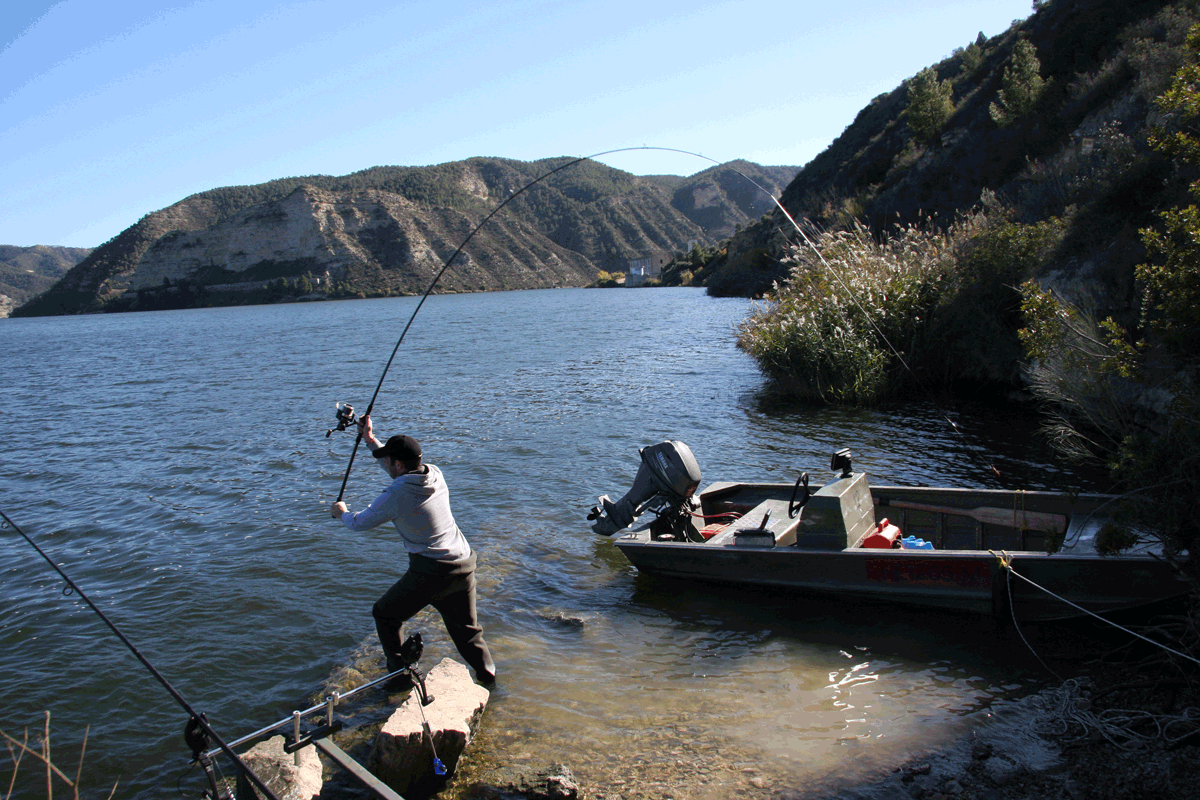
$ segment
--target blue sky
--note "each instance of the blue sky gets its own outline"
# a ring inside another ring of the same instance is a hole
[[[313,174],[341,175],[377,165],[426,165],[486,155],[528,160],[645,146],[683,149],[722,162],[740,157],[763,164],[804,165],[831,143],[872,98],[975,39],[980,31],[992,37],[1031,13],[1031,0],[805,0],[544,2],[539,0],[356,2],[69,0],[57,3],[7,0],[0,20],[0,244],[96,247],[145,215],[205,189]],[[694,174],[712,162],[677,154],[638,150],[599,159],[636,174]]]

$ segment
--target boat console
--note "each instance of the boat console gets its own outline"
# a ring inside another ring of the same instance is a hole
[[[776,498],[765,498],[708,540],[708,544],[720,546],[730,544],[770,547],[792,546],[804,549],[823,550],[840,550],[854,546],[875,528],[874,506],[865,472],[837,479],[812,493],[794,518],[789,516],[790,501]],[[724,490],[718,488],[701,496],[701,501],[716,499],[709,495],[720,495]]]
[[[806,549],[839,550],[854,546],[875,527],[874,507],[866,473],[857,473],[847,477],[842,477],[818,489],[811,497],[801,512],[795,545]]]

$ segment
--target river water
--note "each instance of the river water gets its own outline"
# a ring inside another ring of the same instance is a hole
[[[375,408],[377,431],[412,433],[447,477],[457,519],[480,556],[480,613],[501,675],[463,774],[486,780],[490,768],[568,763],[584,786],[619,797],[765,797],[780,787],[853,788],[979,724],[981,711],[1033,690],[1042,678],[1019,643],[981,621],[664,582],[636,574],[608,539],[591,534],[584,516],[599,493],[624,494],[638,468],[637,448],[669,438],[688,442],[708,479],[791,480],[803,469],[823,483],[831,452],[848,446],[874,482],[1062,489],[1081,480],[1047,463],[1030,419],[996,411],[954,412],[958,433],[932,404],[868,410],[782,408],[766,399],[758,369],[733,343],[749,301],[711,298],[694,289],[541,291],[430,297],[401,345]],[[404,567],[403,551],[386,532],[350,533],[329,517],[354,440],[346,433],[326,438],[337,400],[365,407],[417,298],[0,321],[0,392],[6,419],[0,453],[0,507],[61,565],[189,702],[229,740],[304,708],[347,664],[377,658],[369,607]],[[203,787],[182,739],[186,714],[20,536],[0,530],[0,673],[5,687],[0,728],[11,735],[39,731],[49,710],[55,758],[71,773],[87,728],[84,793],[149,798]],[[364,506],[386,483],[381,471],[359,458],[345,494],[352,508]],[[437,618],[425,612],[409,625],[426,639],[425,669],[454,653]],[[38,780],[22,780],[16,797],[45,797]]]

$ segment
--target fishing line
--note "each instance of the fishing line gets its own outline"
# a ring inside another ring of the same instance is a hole
[[[124,634],[64,571],[49,557],[47,553],[4,512],[0,509],[1,527],[10,527],[22,536],[63,579],[68,586],[62,591],[65,596],[75,593],[90,607],[166,690],[189,714],[189,727],[197,726],[209,737],[236,763],[241,773],[247,776],[250,781],[271,800],[279,800],[269,787],[250,770],[233,750],[229,748],[210,725],[204,715],[196,711]]]
[[[638,146],[607,150],[587,156],[574,158],[539,176],[511,194],[479,222],[450,256],[433,278],[408,320],[384,368],[364,415],[369,415],[372,411],[386,377],[400,347],[423,305],[453,261],[481,228],[510,202],[544,180],[578,163],[617,153],[637,151],[651,151],[674,152],[700,158],[721,165],[715,160],[697,153],[674,148],[647,146]],[[336,502],[342,502],[348,480],[362,437],[360,428],[355,441]],[[351,415],[344,416],[339,408],[339,430],[343,430],[355,421]],[[739,171],[734,171],[771,197],[763,187]],[[772,197],[773,202],[787,215],[786,210]]]
[[[412,313],[388,359],[364,415],[370,415],[386,377],[406,335],[423,305],[453,261],[482,227],[510,202],[544,180],[578,163],[618,153],[641,151],[669,152],[692,156],[721,167],[723,163],[697,152],[676,148],[645,145],[612,149],[572,159],[537,177],[513,193],[490,212],[474,227],[437,272]],[[928,396],[934,396],[923,384],[899,351],[888,339],[863,306],[853,291],[832,266],[794,218],[774,195],[739,169],[725,165],[729,169],[763,192],[788,221],[803,241],[846,292],[882,340]],[[347,482],[363,436],[360,428],[355,441],[337,498],[338,503],[343,500]],[[354,422],[351,409],[345,416],[339,407],[339,430],[343,430]],[[963,435],[957,424],[947,416],[942,416],[956,433]],[[994,465],[986,465],[999,478],[1000,472]]]

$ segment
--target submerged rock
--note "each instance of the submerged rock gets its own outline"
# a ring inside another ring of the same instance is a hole
[[[563,764],[549,764],[547,768],[532,774],[521,772],[499,780],[493,784],[484,784],[477,787],[481,797],[491,800],[578,800],[580,788],[570,768]]]
[[[573,629],[582,629],[591,619],[593,615],[587,615],[579,613],[558,610],[544,609],[537,614],[544,621],[564,628]]]
[[[579,793],[579,787],[570,768],[561,764],[553,764],[546,770],[539,772],[531,779],[525,779],[518,788],[524,796],[532,800],[575,800]]]

